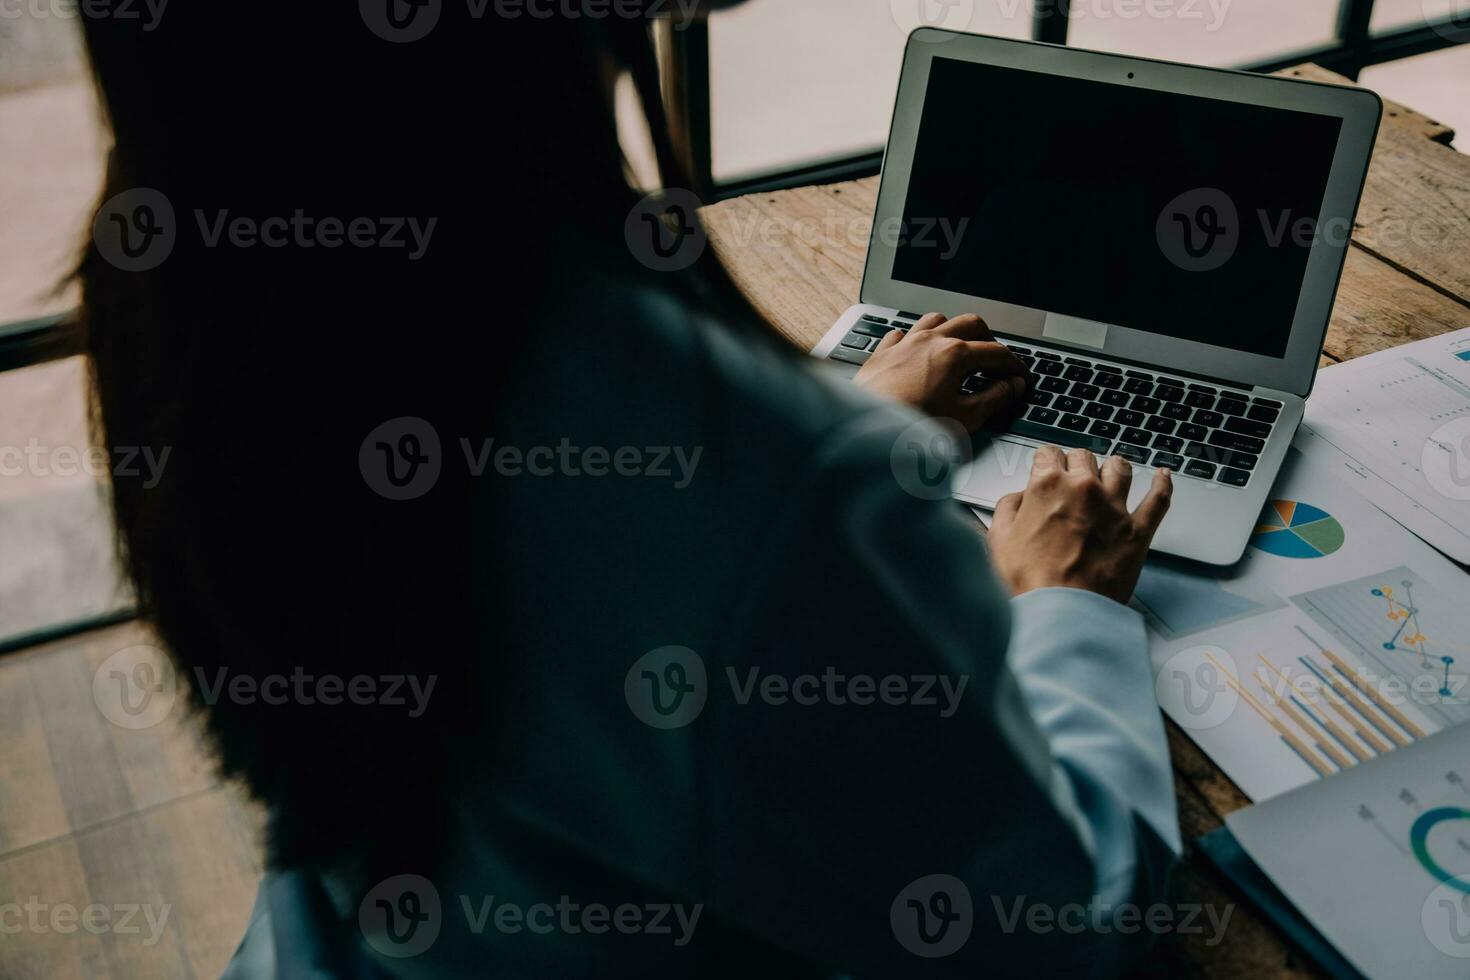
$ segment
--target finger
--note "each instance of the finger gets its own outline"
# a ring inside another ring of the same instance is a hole
[[[969,341],[993,341],[994,337],[985,321],[976,314],[963,314],[944,321],[934,328],[937,333]]]
[[[1067,457],[1067,468],[1069,472],[1079,472],[1098,477],[1099,473],[1095,457],[1090,450],[1079,448],[1068,450]]]
[[[920,318],[910,330],[915,332],[933,329],[946,322],[946,318],[943,314],[935,312],[931,312]]]
[[[1125,507],[1133,476],[1132,464],[1122,456],[1115,455],[1108,458],[1101,471],[1101,478],[1106,495],[1120,507]]]
[[[1018,492],[1003,496],[997,503],[994,510],[991,528],[993,534],[998,528],[1003,532],[1006,526],[1013,522],[1022,504],[1023,494]]]
[[[1006,413],[1024,402],[1026,387],[1023,378],[1014,377],[1007,380],[990,384],[973,395],[961,396],[956,403],[956,419],[973,432],[983,427],[991,420]]]
[[[994,342],[966,342],[959,350],[956,366],[963,376],[980,373],[993,377],[1016,376],[1024,376],[1028,374],[1027,368],[1009,348]]]
[[[894,329],[887,332],[880,340],[873,353],[877,353],[892,347],[901,341],[904,336],[904,332],[898,329]]]
[[[1033,486],[1040,476],[1054,472],[1065,472],[1067,468],[1067,461],[1065,456],[1058,447],[1047,445],[1039,448],[1033,456],[1030,482]]]
[[[1173,486],[1170,471],[1163,467],[1156,469],[1149,492],[1134,513],[1134,520],[1137,526],[1151,539],[1166,515],[1170,505]]]

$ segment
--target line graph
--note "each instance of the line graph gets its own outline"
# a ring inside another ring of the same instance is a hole
[[[1470,607],[1441,594],[1409,568],[1401,566],[1384,572],[1291,597],[1291,601],[1313,619],[1327,635],[1324,643],[1317,643],[1319,650],[1334,646],[1357,656],[1369,670],[1348,667],[1345,663],[1334,662],[1330,669],[1358,687],[1359,678],[1371,676],[1373,685],[1407,692],[1413,705],[1433,722],[1436,729],[1470,720],[1470,701],[1465,696],[1465,666],[1470,664]]]

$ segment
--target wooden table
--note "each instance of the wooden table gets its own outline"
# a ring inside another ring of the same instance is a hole
[[[1322,366],[1470,325],[1470,158],[1450,148],[1453,131],[1404,106],[1387,103],[1322,357]],[[809,350],[846,307],[856,302],[878,186],[875,178],[751,195],[710,206],[703,211],[711,242],[735,279],[762,312],[793,342]],[[1176,903],[1235,904],[1224,942],[1208,947],[1203,936],[1165,935],[1140,976],[1285,977],[1314,975],[1314,970],[1288,947],[1275,929],[1226,885],[1190,844],[1174,885]],[[1219,827],[1225,815],[1250,802],[1172,721],[1168,726],[1181,822],[1186,842]],[[1308,64],[1280,74],[1348,85],[1348,80]]]

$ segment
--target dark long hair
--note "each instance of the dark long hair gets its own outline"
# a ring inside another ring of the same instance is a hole
[[[466,657],[496,657],[495,640],[466,633],[469,486],[449,468],[430,496],[390,502],[368,489],[358,468],[358,448],[374,425],[400,416],[424,417],[448,433],[483,426],[539,295],[547,254],[573,229],[610,265],[759,335],[766,329],[710,255],[685,272],[653,274],[628,260],[622,223],[640,195],[629,186],[611,109],[611,81],[625,71],[637,81],[667,183],[680,183],[664,130],[647,21],[584,17],[502,19],[447,3],[429,36],[404,44],[379,36],[351,4],[248,5],[172,5],[153,27],[127,20],[87,20],[87,40],[114,140],[96,232],[78,268],[95,389],[97,439],[107,446],[170,452],[158,485],[115,477],[114,504],[122,556],[144,612],[201,705],[224,773],[241,778],[272,811],[271,863],[331,862],[434,838],[445,747],[471,726],[476,698],[458,682]],[[384,234],[394,218],[437,219],[427,250],[415,259],[403,248],[233,246],[210,238],[238,219],[294,218],[373,219]],[[392,676],[438,677],[428,712],[410,720],[402,707],[219,696],[220,684],[239,676]],[[118,256],[107,222],[121,204],[164,201],[175,223],[168,253],[157,264]]]

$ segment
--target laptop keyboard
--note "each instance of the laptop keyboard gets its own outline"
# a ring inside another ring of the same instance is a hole
[[[1067,448],[1085,448],[1100,456],[1119,455],[1135,463],[1166,467],[1181,474],[1234,487],[1246,487],[1281,411],[1281,402],[1251,396],[1248,392],[1198,383],[1158,373],[1093,362],[1089,359],[1007,344],[1037,377],[1024,413],[1007,428],[1013,434]],[[919,316],[900,311],[893,320],[865,315],[830,353],[830,359],[858,366],[865,362],[881,338],[893,329],[907,330]],[[974,392],[993,380],[976,374],[964,382],[963,391]]]

